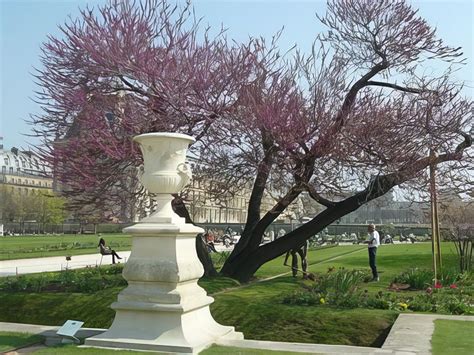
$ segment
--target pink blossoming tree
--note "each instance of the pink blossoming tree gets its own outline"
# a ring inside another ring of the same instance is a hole
[[[78,206],[91,205],[98,209],[131,201],[141,193],[136,181],[136,167],[141,163],[137,148],[130,139],[135,135],[155,131],[172,131],[190,134],[198,139],[190,151],[200,160],[199,177],[216,180],[212,192],[216,199],[245,187],[251,188],[246,225],[239,242],[221,270],[225,274],[247,282],[261,265],[298,246],[336,220],[398,186],[410,183],[425,184],[427,167],[436,163],[440,175],[446,179],[473,166],[469,126],[472,122],[472,102],[464,98],[450,76],[452,66],[462,61],[460,49],[445,46],[434,31],[406,1],[329,0],[326,15],[319,18],[328,30],[316,38],[311,54],[297,52],[284,56],[278,50],[278,34],[269,43],[262,39],[250,39],[246,44],[228,41],[224,31],[212,36],[209,30],[201,28],[190,7],[173,7],[164,0],[150,0],[140,2],[114,1],[95,10],[84,10],[79,19],[70,21],[62,27],[63,37],[49,39],[43,46],[43,67],[37,75],[41,90],[37,95],[45,113],[32,118],[38,135],[44,137],[46,148],[43,153],[54,164],[55,172],[65,187],[64,191]],[[306,223],[273,242],[261,245],[263,233],[304,192],[326,208]],[[420,67],[433,60],[447,63],[446,71],[438,76],[426,77]],[[270,210],[261,210],[266,192],[278,197]]]

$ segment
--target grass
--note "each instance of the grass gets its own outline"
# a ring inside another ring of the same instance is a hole
[[[311,265],[335,258],[336,257],[367,249],[358,245],[351,245],[349,246],[341,246],[319,249],[309,249],[307,254],[308,264]],[[284,273],[291,272],[291,267],[283,265],[285,257],[282,256],[267,263],[255,273],[255,278],[267,278]],[[291,266],[291,255],[286,263]]]
[[[14,332],[0,332],[0,352],[2,353],[10,351],[17,348],[26,346],[42,342],[43,338],[41,336],[24,333]]]
[[[383,342],[397,316],[397,312],[391,311],[358,309],[344,310],[328,307],[287,306],[281,302],[281,295],[298,288],[298,281],[289,276],[275,279],[217,295],[216,300],[211,306],[211,311],[215,319],[222,324],[235,326],[237,331],[242,331],[247,339],[311,343],[369,346],[380,346]]]
[[[7,352],[20,347],[26,347],[35,344],[42,343],[44,339],[42,336],[24,333],[10,332],[0,332],[0,352]],[[213,345],[199,354],[204,355],[218,355],[222,354],[231,355],[239,355],[243,354],[248,355],[262,355],[266,354],[277,355],[292,355],[303,354],[299,352],[275,351],[241,348]],[[82,348],[72,344],[67,344],[35,350],[35,354],[53,355],[84,354],[97,354],[98,350],[94,348]],[[137,351],[100,349],[99,351],[101,355],[111,355],[119,353],[132,354],[143,354],[143,352]]]
[[[435,321],[435,330],[432,337],[432,351],[433,355],[447,355],[451,354],[460,355],[469,355],[473,353],[474,345],[474,339],[472,336],[474,333],[474,322],[468,321],[456,321],[439,319]]]
[[[94,355],[100,353],[100,355],[113,355],[118,353],[133,354],[143,354],[145,352],[125,350],[116,350],[89,348],[82,348],[75,345],[62,345],[58,346],[46,348],[34,352],[35,354],[44,355],[53,355],[86,354]],[[200,352],[200,355],[263,355],[267,354],[274,355],[292,355],[305,354],[305,353],[298,352],[276,351],[253,349],[232,347],[212,345],[211,347]]]
[[[5,236],[0,239],[0,260],[57,256],[91,254],[98,253],[98,241],[100,237],[97,235],[50,235],[46,236],[42,235],[34,236]],[[107,245],[118,251],[131,249],[131,236],[123,234],[105,234],[101,236],[106,240]]]
[[[367,288],[372,291],[385,290],[389,282],[393,280],[396,276],[410,268],[416,267],[421,268],[431,269],[431,243],[416,243],[414,244],[407,244],[383,245],[378,249],[377,256],[377,267],[380,274],[380,282],[368,284]],[[337,260],[323,261],[308,267],[310,272],[326,272],[329,267],[343,267],[347,269],[365,269],[369,270],[367,247],[359,251],[349,254]],[[457,261],[456,252],[452,243],[443,242],[441,246],[443,265],[445,269],[457,268]],[[342,247],[345,248],[355,248],[355,246]]]
[[[209,348],[201,352],[200,351],[200,355],[258,355],[263,355],[267,354],[274,355],[289,355],[308,354],[306,353],[298,352],[276,351],[253,349],[244,348],[230,347],[220,346],[214,345]],[[318,355],[314,353],[310,354]]]
[[[222,277],[201,279],[199,283],[210,294],[214,294],[215,301],[210,308],[215,319],[222,324],[235,326],[238,331],[242,331],[247,339],[368,346],[381,346],[399,312],[388,310],[350,309],[340,309],[329,306],[309,306],[287,305],[282,303],[283,295],[301,289],[301,278],[296,279],[288,275],[264,282],[256,282],[237,288],[239,284],[234,280]],[[108,307],[115,300],[122,287],[112,287],[93,293],[67,293],[63,292],[51,293],[0,292],[0,321],[53,325],[63,324],[66,319],[77,319],[85,321],[85,327],[105,328],[110,326],[115,312]],[[427,243],[416,244],[381,246],[378,255],[378,265],[381,272],[381,282],[366,285],[370,292],[385,291],[392,278],[410,267],[431,268],[431,246]],[[308,254],[309,268],[310,272],[325,272],[330,267],[343,267],[369,270],[366,248],[356,245],[317,250],[311,250]],[[284,255],[264,265],[255,275],[260,278],[273,276],[289,272],[290,268],[283,265]],[[448,244],[443,244],[443,262],[447,265],[455,265],[456,259],[453,251]]]

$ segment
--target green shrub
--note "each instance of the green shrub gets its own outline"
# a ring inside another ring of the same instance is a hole
[[[421,294],[413,297],[409,303],[409,309],[413,311],[420,312],[432,312],[436,310],[436,298],[431,296],[427,294]]]
[[[66,270],[59,272],[17,276],[0,279],[0,290],[6,291],[23,292],[32,292],[53,291],[91,293],[107,288],[127,285],[126,281],[120,275],[123,269],[122,265],[114,265],[109,267],[93,268],[88,268],[76,270]]]
[[[352,294],[362,282],[363,282],[367,275],[366,271],[356,270],[348,270],[341,268],[334,272],[331,268],[327,273],[316,278],[315,283],[313,287],[313,291],[322,293],[323,294],[331,293],[334,297],[342,297],[349,294]]]
[[[468,315],[473,313],[473,308],[470,304],[471,300],[470,298],[462,295],[458,295],[447,293],[440,293],[437,298],[437,308],[440,312],[458,315],[464,314]]]
[[[352,294],[356,289],[364,280],[366,276],[366,272],[358,270],[352,270],[348,271],[344,269],[339,269],[336,273],[332,274],[332,280],[331,285],[334,290],[335,294],[339,296],[344,296],[348,294]]]
[[[448,286],[438,289],[430,288],[423,292],[407,292],[403,293],[385,292],[371,293],[367,290],[362,291],[357,288],[366,274],[357,270],[349,271],[340,268],[337,272],[329,272],[323,275],[318,275],[314,285],[309,286],[302,284],[306,288],[283,296],[283,303],[292,305],[315,306],[323,304],[327,304],[341,308],[361,308],[393,310],[400,312],[408,311],[423,312],[433,312],[453,314],[473,314],[472,299],[472,290],[461,283],[469,283],[468,276],[456,277],[458,286],[452,288]],[[406,278],[401,280],[415,280],[423,286],[423,277],[426,277],[425,273],[417,270],[410,270],[410,272],[402,274]],[[454,276],[450,274],[445,277],[446,282],[452,282]]]
[[[283,296],[283,303],[287,304],[308,305],[313,305],[329,303],[329,304],[344,308],[353,308],[358,307],[361,301],[361,296],[357,289],[359,285],[363,282],[367,274],[363,271],[357,270],[347,270],[342,268],[334,272],[331,268],[325,275],[316,275],[315,283],[304,291],[297,291]]]
[[[386,299],[382,298],[372,297],[368,297],[365,301],[364,307],[365,306],[366,308],[377,309],[390,309],[390,304]]]
[[[433,274],[431,270],[423,269],[413,268],[404,272],[396,277],[393,281],[395,283],[399,283],[411,285],[410,286],[411,289],[423,290],[432,285],[433,279]]]
[[[393,281],[395,283],[401,283],[410,285],[410,288],[414,290],[424,290],[428,287],[432,286],[434,281],[434,274],[431,270],[425,269],[412,268],[398,275]],[[444,288],[448,287],[452,285],[468,287],[469,288],[473,286],[473,272],[468,272],[460,273],[454,269],[445,269],[438,275],[438,283]]]
[[[310,306],[320,304],[322,298],[325,299],[320,294],[306,290],[307,291],[296,291],[290,294],[284,296],[282,301],[284,304],[295,305],[303,305]]]

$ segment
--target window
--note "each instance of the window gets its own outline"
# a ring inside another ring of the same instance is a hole
[[[9,167],[9,173],[12,174],[13,174],[13,167]]]
[[[5,174],[6,172],[6,166],[2,166],[2,173]]]
[[[9,158],[7,157],[5,157],[4,160],[5,165],[9,165]]]

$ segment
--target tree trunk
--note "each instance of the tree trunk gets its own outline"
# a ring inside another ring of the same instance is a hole
[[[344,203],[340,203],[333,207],[325,210],[309,222],[280,238],[270,243],[259,246],[256,250],[245,253],[245,251],[239,255],[239,257],[226,264],[226,269],[223,268],[225,275],[238,280],[241,282],[246,282],[250,281],[254,274],[263,264],[280,256],[292,249],[298,248],[305,243],[307,239],[319,232],[344,215],[357,209],[359,206],[356,200]],[[347,212],[348,208],[351,211]]]
[[[205,243],[204,242],[200,234],[196,237],[196,249],[198,257],[204,268],[204,276],[217,276],[217,272],[214,266],[211,258]]]
[[[292,249],[299,248],[312,236],[318,233],[338,219],[356,210],[361,206],[374,199],[381,196],[387,192],[400,181],[396,175],[388,175],[386,176],[379,176],[371,180],[367,188],[344,200],[336,203],[323,211],[316,216],[310,221],[306,223],[282,237],[270,243],[262,245],[257,248],[252,250],[249,245],[244,248],[237,258],[230,260],[228,259],[220,272],[225,275],[243,282],[248,282],[259,268],[267,262],[274,259]]]
[[[196,235],[196,247],[197,255],[200,261],[204,268],[204,276],[215,276],[218,274],[213,264],[212,260],[210,256],[207,248],[201,236],[202,235]],[[177,195],[173,195],[174,198],[172,202],[172,206],[175,213],[181,217],[185,218],[186,223],[194,224],[182,198]]]

